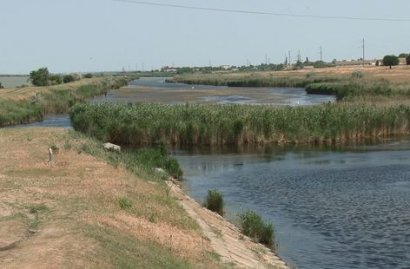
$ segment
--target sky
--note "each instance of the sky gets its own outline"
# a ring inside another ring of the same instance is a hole
[[[204,66],[259,64],[267,59],[272,63],[282,63],[290,50],[291,60],[295,61],[299,51],[303,59],[316,60],[320,58],[320,47],[322,47],[324,61],[362,58],[362,39],[365,39],[366,59],[379,58],[387,54],[397,54],[410,51],[410,19],[409,14],[410,0],[345,0],[341,1],[327,0],[209,0],[205,1],[193,0],[144,0],[150,2],[211,8],[230,9],[278,13],[329,16],[368,17],[406,19],[408,21],[377,21],[283,17],[264,15],[216,12],[144,5],[108,0],[0,0],[0,74],[23,74],[42,67],[47,67],[54,73],[132,70],[147,70],[159,68],[163,66]]]

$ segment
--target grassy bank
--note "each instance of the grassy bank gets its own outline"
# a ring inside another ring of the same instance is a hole
[[[34,121],[42,120],[44,114],[56,114],[68,112],[69,108],[78,102],[82,102],[91,97],[101,95],[111,89],[115,89],[126,85],[131,78],[123,77],[114,77],[112,78],[100,78],[86,79],[67,84],[47,87],[31,87],[16,89],[4,89],[0,90],[0,127],[4,126],[27,123]]]
[[[0,268],[200,268],[225,268],[214,253],[208,241],[204,240],[198,226],[171,195],[169,188],[152,167],[159,164],[140,160],[150,156],[157,156],[162,151],[117,154],[104,151],[100,142],[87,138],[79,133],[57,129],[0,129],[0,147],[8,154],[0,156],[0,261]],[[52,163],[48,163],[47,148],[52,146],[56,149]],[[132,172],[125,168],[132,166]]]
[[[322,76],[311,73],[307,73],[303,75],[295,75],[291,73],[287,75],[277,72],[256,72],[252,73],[244,72],[239,73],[223,73],[179,75],[174,77],[171,81],[179,82],[189,84],[211,85],[218,86],[241,87],[304,87],[309,84],[323,82],[331,82],[343,80],[344,76]]]
[[[353,68],[328,68],[315,70],[284,71],[276,72],[243,72],[200,74],[190,74],[175,76],[172,80],[190,84],[197,84],[238,87],[304,87],[309,94],[327,94],[336,95],[339,100],[346,98],[354,98],[358,96],[403,96],[408,97],[410,94],[410,68],[406,67],[396,67],[396,69],[388,70],[384,67],[370,67],[366,68],[357,67]]]
[[[329,104],[311,107],[275,107],[269,106],[223,105],[193,105],[177,106],[150,104],[130,105],[114,105],[110,104],[94,105],[86,104],[76,105],[71,111],[71,119],[75,129],[104,141],[111,141],[116,143],[132,145],[149,145],[161,142],[176,145],[227,145],[281,143],[335,143],[351,141],[355,142],[370,138],[408,134],[410,123],[410,107],[403,105],[394,105],[386,107],[362,103],[353,104],[344,102],[336,104]]]

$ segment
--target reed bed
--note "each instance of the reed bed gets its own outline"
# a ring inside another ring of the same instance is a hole
[[[364,139],[409,134],[410,106],[396,105],[385,107],[365,103],[361,104],[341,102],[337,104],[328,104],[310,107],[282,107],[239,105],[171,105],[149,104],[120,105],[114,104],[78,104],[71,109],[70,116],[75,129],[104,141],[136,146],[157,144],[162,142],[173,145],[233,145],[279,143],[312,143],[317,144],[330,143],[358,142]]]

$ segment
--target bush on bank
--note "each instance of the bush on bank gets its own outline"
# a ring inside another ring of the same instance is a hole
[[[265,223],[261,216],[256,213],[257,212],[252,211],[248,211],[239,215],[241,224],[242,233],[250,237],[255,241],[270,247],[275,247],[275,239],[274,228],[272,224]]]
[[[204,204],[205,207],[210,210],[217,213],[222,216],[224,215],[224,203],[222,194],[217,190],[209,190],[207,195],[206,200]]]

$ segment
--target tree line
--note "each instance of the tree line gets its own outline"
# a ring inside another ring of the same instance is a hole
[[[30,80],[34,86],[43,86],[56,85],[64,83],[68,83],[81,79],[81,76],[76,74],[69,74],[65,75],[55,74],[51,74],[48,69],[49,68],[44,67],[46,68],[41,68],[37,70],[30,72]],[[84,78],[92,78],[93,75],[90,73],[83,75]]]

